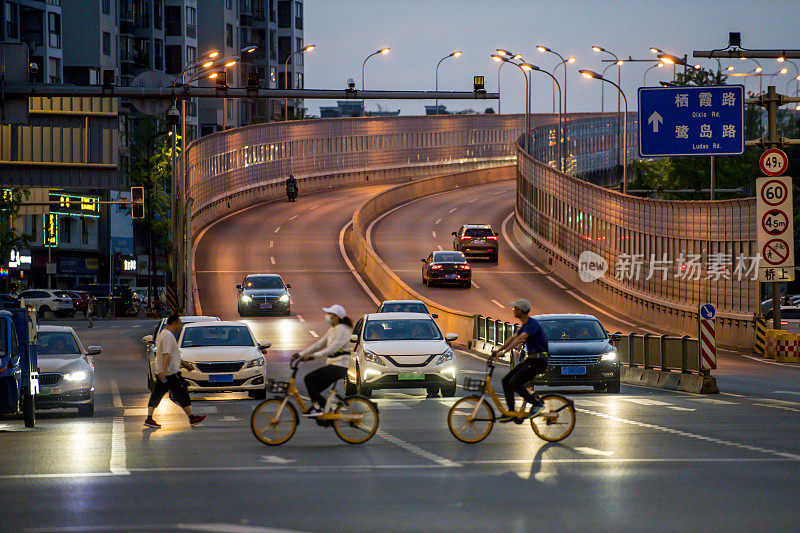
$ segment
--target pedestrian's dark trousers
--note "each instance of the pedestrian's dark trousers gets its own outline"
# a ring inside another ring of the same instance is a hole
[[[159,405],[160,401],[167,392],[171,392],[171,398],[181,407],[188,407],[191,403],[187,387],[180,373],[166,375],[166,382],[163,382],[157,378],[156,379],[154,388],[147,406],[155,408]]]
[[[534,405],[539,403],[531,392],[530,393],[525,385],[537,375],[545,372],[547,368],[547,357],[529,357],[518,364],[502,378],[502,385],[509,410],[514,411],[514,393],[519,394],[526,402]]]
[[[327,365],[308,373],[303,379],[312,402],[316,402],[321,407],[325,405],[326,400],[320,393],[337,381],[346,378],[347,368],[335,365]]]

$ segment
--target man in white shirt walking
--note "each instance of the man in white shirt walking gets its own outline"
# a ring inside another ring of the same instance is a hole
[[[159,371],[148,405],[148,414],[144,424],[155,429],[162,427],[153,418],[154,411],[166,393],[171,391],[173,400],[182,407],[189,418],[190,424],[194,425],[203,421],[207,415],[193,415],[188,389],[180,374],[181,367],[192,369],[192,364],[182,361],[176,337],[179,333],[182,325],[178,314],[172,314],[166,320],[165,326],[159,334],[156,340],[156,366]]]

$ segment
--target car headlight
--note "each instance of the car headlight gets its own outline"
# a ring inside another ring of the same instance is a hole
[[[382,366],[386,366],[381,357],[369,351],[365,350],[364,353],[364,359],[369,362],[375,364]]]
[[[83,371],[78,371],[66,374],[62,377],[67,381],[72,382],[76,382],[85,381],[88,376],[87,372]]]
[[[252,368],[257,367],[264,366],[265,362],[265,361],[264,357],[259,357],[259,358],[251,360],[246,363],[245,368]]]
[[[611,351],[601,355],[601,361],[616,361],[617,359],[617,352],[615,351]]]
[[[279,301],[283,303],[288,303],[290,299],[290,296],[287,294],[282,294],[284,295],[280,296]]]
[[[250,297],[247,295],[242,295],[241,300],[246,303],[248,303],[252,301],[251,297]]]
[[[437,360],[435,364],[440,365],[446,362],[454,360],[453,359],[453,350],[448,348]]]

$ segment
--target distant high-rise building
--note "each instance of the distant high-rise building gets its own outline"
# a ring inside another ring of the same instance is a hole
[[[42,83],[62,83],[63,75],[62,9],[60,0],[0,0],[0,42],[22,42],[28,44],[30,61],[37,66],[31,73],[31,81]]]

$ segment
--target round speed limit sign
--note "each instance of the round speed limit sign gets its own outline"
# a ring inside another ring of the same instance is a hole
[[[773,148],[763,152],[760,158],[759,163],[760,168],[763,173],[768,176],[779,176],[784,173],[788,165],[788,157],[781,149]]]

